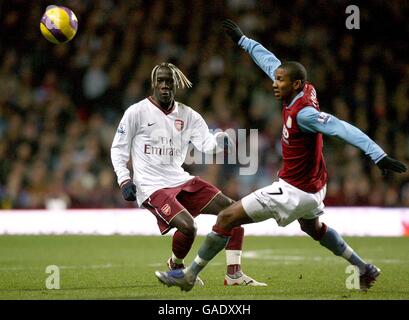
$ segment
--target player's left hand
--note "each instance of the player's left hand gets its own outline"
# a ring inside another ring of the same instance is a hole
[[[406,165],[399,161],[388,156],[387,156],[383,158],[377,163],[377,166],[381,169],[382,173],[385,176],[387,174],[388,170],[400,173],[406,172],[407,168]]]
[[[127,201],[135,201],[136,199],[136,185],[130,180],[126,180],[128,181],[123,182],[120,188],[124,199]]]
[[[217,144],[217,148],[224,150],[225,144],[225,138],[227,138],[227,144],[228,152],[229,154],[233,152],[234,151],[235,143],[233,139],[225,132],[217,132],[215,135],[216,140]]]
[[[244,34],[243,33],[237,24],[231,20],[227,19],[222,22],[222,25],[225,31],[230,38],[231,38],[237,45],[239,41]]]

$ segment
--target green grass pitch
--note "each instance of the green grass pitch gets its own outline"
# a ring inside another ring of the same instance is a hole
[[[186,300],[195,299],[225,300],[316,299],[337,299],[341,300],[360,299],[409,299],[409,238],[381,238],[347,237],[347,241],[362,257],[382,268],[382,274],[375,286],[366,293],[347,289],[345,285],[347,263],[342,259],[335,256],[309,238],[305,237],[246,237],[244,243],[243,270],[260,281],[266,282],[268,287],[223,287],[223,279],[225,271],[225,252],[220,253],[200,275],[205,282],[205,287],[195,287],[191,292],[181,292],[179,288],[169,288],[159,283],[154,275],[154,270],[166,270],[165,263],[170,254],[171,237],[113,236],[0,236],[0,299],[113,299]],[[60,290],[49,290],[45,288],[46,278],[50,275],[45,272],[48,265],[57,265],[60,269]],[[194,257],[203,238],[199,236],[186,260],[190,262]]]

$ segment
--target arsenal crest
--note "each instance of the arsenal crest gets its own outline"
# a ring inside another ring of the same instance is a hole
[[[166,204],[162,206],[161,211],[163,214],[167,216],[168,215],[171,213],[171,206],[170,208],[169,204]]]
[[[182,131],[184,127],[184,121],[179,119],[178,119],[174,122],[175,127],[178,131]]]

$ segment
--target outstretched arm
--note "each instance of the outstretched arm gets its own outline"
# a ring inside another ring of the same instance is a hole
[[[319,132],[326,135],[335,136],[360,149],[376,163],[380,169],[385,173],[385,170],[390,170],[401,173],[406,171],[406,166],[400,162],[387,156],[383,149],[358,128],[330,114],[322,112],[318,112],[314,107],[306,107],[299,112],[297,116],[297,123],[302,131],[313,133]]]
[[[225,132],[218,132],[214,134],[210,133],[208,126],[205,121],[199,113],[193,112],[192,116],[194,123],[193,130],[189,131],[190,136],[190,140],[197,149],[201,152],[209,154],[213,154],[218,153],[224,151],[225,145],[225,139],[227,139],[227,145],[229,154],[234,150],[234,142],[230,136]]]
[[[271,52],[266,49],[266,48],[256,41],[246,37],[236,23],[230,20],[223,21],[223,26],[227,34],[234,42],[240,46],[247,52],[248,52],[257,65],[274,81],[274,71],[281,65],[281,61]]]

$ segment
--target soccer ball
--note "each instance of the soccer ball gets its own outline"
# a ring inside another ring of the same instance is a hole
[[[55,44],[65,43],[71,40],[75,35],[77,31],[78,26],[78,22],[77,18],[73,12],[69,9],[65,7],[52,5],[47,7],[45,12],[41,18],[40,27],[41,32],[46,39],[51,42]]]

